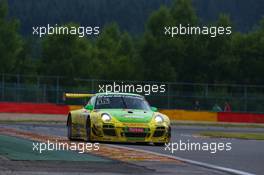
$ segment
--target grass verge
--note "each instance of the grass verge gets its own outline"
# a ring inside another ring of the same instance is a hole
[[[198,135],[204,136],[218,138],[233,138],[240,139],[257,140],[264,140],[264,133],[241,133],[225,132],[203,132]]]
[[[54,124],[52,123],[57,124],[65,124],[65,121],[61,121],[47,120],[25,120],[19,119],[21,120],[0,120],[0,124],[9,124],[24,123],[31,123],[35,124],[33,123],[40,124]]]

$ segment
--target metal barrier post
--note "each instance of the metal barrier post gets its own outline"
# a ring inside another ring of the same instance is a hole
[[[170,94],[171,96],[170,91],[170,83],[168,83],[167,86],[168,86],[167,99],[167,107],[169,110],[171,106],[170,103],[170,98],[171,98]]]
[[[209,88],[207,83],[205,86],[205,97],[208,97],[208,90]]]
[[[94,88],[94,82],[95,84],[94,79],[90,80],[93,82],[91,82],[92,84],[92,90],[91,88],[92,92],[92,93],[96,93],[96,90]]]
[[[247,92],[247,86],[244,86],[244,111],[247,112],[247,95],[248,97]]]
[[[19,74],[17,74],[16,79],[17,79],[16,86],[16,100],[18,103],[20,99],[19,96],[21,90],[20,87],[20,78]]]
[[[4,93],[5,95],[5,75],[3,72],[2,77],[2,89],[1,87],[2,91],[2,100],[3,102],[5,98]]]
[[[40,85],[40,78],[41,77],[37,76],[37,90],[38,88],[37,92],[37,96],[36,99],[37,97],[37,102],[40,102],[41,101],[40,98],[41,100],[40,95],[41,93],[40,88],[41,90]]]
[[[47,102],[46,97],[46,84],[44,84],[43,87],[43,98],[42,102],[45,103]]]
[[[57,77],[56,80],[56,103],[59,104],[59,77]]]

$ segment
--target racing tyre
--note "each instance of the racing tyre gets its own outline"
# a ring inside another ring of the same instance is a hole
[[[91,140],[91,123],[90,118],[87,118],[86,127],[86,139],[89,143]]]
[[[67,136],[69,140],[73,140],[72,133],[72,121],[71,116],[68,117],[67,128]]]
[[[168,133],[169,143],[171,139],[171,127],[169,127]]]

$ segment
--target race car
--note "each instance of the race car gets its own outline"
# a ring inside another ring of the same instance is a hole
[[[163,145],[170,141],[171,134],[170,121],[166,115],[159,113],[155,107],[150,107],[148,103],[143,96],[137,94],[127,93],[99,93],[95,94],[69,94],[67,95],[76,98],[92,96],[86,106],[83,109],[75,110],[69,112],[67,122],[68,140],[81,139],[91,142],[97,141],[116,142],[137,142],[152,143],[156,145]]]

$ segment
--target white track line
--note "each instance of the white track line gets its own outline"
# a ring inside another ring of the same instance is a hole
[[[134,148],[132,148],[124,146],[120,146],[116,145],[106,144],[108,146],[118,148],[122,148],[131,150],[144,152],[147,153],[154,154],[159,156],[163,156],[177,160],[179,160],[183,162],[199,166],[203,167],[220,171],[235,175],[256,175],[251,173],[250,173],[234,169],[228,168],[223,167],[206,163],[192,160],[183,158],[177,156],[173,156],[160,153],[158,153],[150,151]]]

